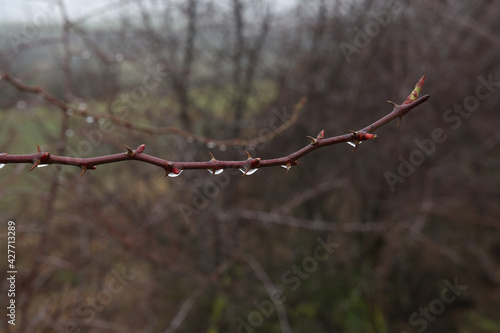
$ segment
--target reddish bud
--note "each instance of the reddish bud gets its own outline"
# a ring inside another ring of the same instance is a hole
[[[376,134],[366,133],[363,132],[361,136],[361,139],[364,140],[370,140],[376,138],[377,136]]]
[[[164,177],[167,177],[168,175],[168,174],[172,173],[177,175],[181,173],[181,171],[177,168],[175,168],[171,163],[167,163],[165,169],[166,173]]]
[[[145,148],[145,144],[141,144],[136,150],[136,152],[135,150],[136,154],[139,154],[143,152]]]
[[[254,158],[256,159],[252,159],[251,164],[250,164],[252,168],[254,168],[260,163],[261,159],[262,158]]]
[[[42,154],[40,158],[40,161],[44,163],[48,162],[50,158],[50,153],[46,152]]]
[[[319,134],[317,135],[316,139],[319,140],[323,139],[324,138],[324,134],[325,134],[324,130],[321,130]]]

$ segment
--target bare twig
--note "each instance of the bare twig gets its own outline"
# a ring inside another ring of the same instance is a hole
[[[274,296],[277,289],[269,277],[260,263],[252,256],[242,256],[243,259],[248,263],[264,286],[267,292],[271,299],[274,299]],[[286,311],[284,305],[280,302],[274,303],[276,307],[276,311],[280,324],[281,332],[286,333],[290,333],[292,332]]]
[[[392,225],[389,223],[378,223],[372,222],[358,223],[354,222],[350,223],[336,223],[324,221],[317,221],[293,217],[292,216],[253,210],[238,210],[221,213],[217,216],[224,220],[233,220],[237,218],[254,221],[260,221],[266,223],[271,223],[317,231],[326,231],[343,233],[359,233],[381,231],[387,230]]]
[[[46,91],[41,87],[26,85],[21,80],[17,79],[6,73],[1,73],[0,78],[20,91],[38,95],[50,104],[60,109],[67,116],[68,110],[72,110],[71,114],[83,117],[93,117],[95,120],[104,119],[108,120],[119,126],[149,134],[156,135],[173,134],[184,138],[185,139],[215,146],[238,146],[242,147],[249,146],[254,146],[268,142],[286,130],[298,120],[298,116],[307,100],[304,96],[295,106],[292,116],[277,129],[265,135],[260,136],[254,139],[239,139],[239,138],[224,140],[220,140],[197,135],[173,126],[163,127],[154,127],[135,123],[124,119],[116,115],[105,113],[93,112],[87,109],[81,109],[59,99]]]
[[[176,331],[182,323],[189,312],[196,301],[200,296],[202,294],[203,288],[196,290],[189,295],[185,300],[177,313],[171,322],[169,326],[165,331],[165,333],[172,333]]]

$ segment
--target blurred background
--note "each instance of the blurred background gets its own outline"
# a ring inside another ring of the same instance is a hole
[[[248,177],[229,169],[216,177],[203,170],[184,171],[178,178],[165,178],[162,169],[145,163],[125,162],[103,165],[79,177],[80,168],[54,165],[27,172],[32,166],[9,164],[0,169],[0,241],[6,248],[7,220],[16,221],[16,326],[8,325],[6,315],[8,280],[0,281],[3,332],[499,332],[500,270],[499,112],[500,94],[500,7],[496,1],[411,1],[319,0],[303,1],[229,0],[133,1],[1,1],[0,70],[21,81],[24,87],[0,80],[0,152],[12,154],[34,153],[36,143],[51,154],[90,158],[125,151],[124,144],[134,148],[144,143],[148,154],[175,161],[208,161],[211,153],[219,160],[244,160],[247,149],[254,157],[273,158],[287,155],[303,147],[324,128],[327,138],[366,126],[393,110],[386,100],[402,103],[423,74],[428,75],[422,94],[431,94],[430,100],[405,116],[397,128],[397,120],[375,131],[379,138],[362,144],[354,153],[347,143],[324,148],[305,156],[292,169],[265,168]],[[302,109],[295,107],[304,95],[308,100]],[[64,103],[46,101],[47,94]],[[7,272],[6,254],[0,269]]]

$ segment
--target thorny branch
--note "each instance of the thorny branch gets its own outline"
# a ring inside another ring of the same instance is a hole
[[[29,163],[34,165],[29,171],[40,165],[58,164],[78,166],[82,169],[82,174],[89,169],[94,170],[98,165],[123,161],[134,160],[156,165],[164,169],[167,175],[174,177],[180,174],[183,170],[196,169],[206,169],[217,175],[220,169],[237,168],[241,170],[244,175],[253,173],[259,168],[275,166],[283,166],[288,169],[292,166],[298,164],[299,159],[317,149],[344,142],[350,143],[356,149],[361,142],[375,138],[378,135],[370,133],[397,118],[401,121],[402,117],[414,108],[427,101],[431,96],[427,95],[417,98],[425,79],[425,74],[419,81],[404,103],[400,105],[390,102],[394,107],[392,112],[358,131],[350,131],[350,133],[329,138],[325,138],[323,129],[316,137],[310,137],[311,143],[299,150],[284,157],[264,160],[260,158],[253,158],[247,151],[248,159],[241,161],[219,161],[212,156],[211,161],[201,162],[176,162],[163,159],[150,155],[144,154],[145,144],[140,145],[135,151],[125,145],[127,152],[90,158],[80,158],[51,155],[47,152],[43,152],[37,144],[37,154],[16,155],[0,154],[0,163]]]

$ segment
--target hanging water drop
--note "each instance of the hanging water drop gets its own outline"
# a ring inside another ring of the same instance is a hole
[[[90,59],[91,57],[91,53],[88,51],[83,51],[81,55],[82,58],[86,60]]]
[[[246,167],[244,168],[239,169],[243,174],[244,175],[251,175],[255,173],[258,169],[257,168],[253,169],[255,168],[250,168]]]
[[[227,149],[226,145],[220,145],[219,147],[220,151],[225,151]]]
[[[94,122],[94,118],[93,116],[89,116],[86,118],[86,122],[89,123],[89,124]]]
[[[122,53],[116,53],[114,57],[117,62],[120,62],[124,60],[124,57]]]
[[[212,149],[216,147],[216,144],[213,142],[208,142],[206,146],[208,146],[206,147]]]
[[[183,171],[184,170],[179,170],[179,172],[177,173],[172,172],[168,173],[168,175],[166,176],[174,178],[180,176],[180,175]]]
[[[358,144],[359,145],[363,142],[361,141],[357,142],[357,145],[355,142],[349,141],[347,143],[352,146],[356,148]]]
[[[27,105],[26,102],[22,101],[19,101],[16,103],[16,107],[19,109],[25,109]]]
[[[207,169],[207,171],[213,175],[217,175],[221,174],[224,170],[222,169]]]
[[[73,110],[71,109],[67,109],[66,112],[67,115],[72,115],[73,114]]]

